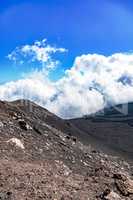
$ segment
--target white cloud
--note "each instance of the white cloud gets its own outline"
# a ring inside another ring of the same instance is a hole
[[[74,63],[72,67],[68,70],[66,70],[65,74],[62,78],[55,82],[52,82],[44,72],[43,74],[43,67],[41,72],[35,72],[26,78],[19,80],[15,82],[10,82],[0,86],[0,99],[13,100],[21,98],[27,98],[34,101],[39,104],[61,117],[66,118],[80,117],[87,114],[93,113],[103,108],[109,103],[112,104],[124,103],[126,102],[133,101],[133,54],[118,53],[110,56],[106,56],[97,54],[93,54],[83,55],[76,58]],[[48,59],[52,59],[51,56],[51,52],[55,52],[58,51],[53,49],[52,50],[50,46],[47,51],[41,56],[41,43],[37,42],[39,43],[35,43],[35,50],[33,44],[32,51],[36,52],[36,59],[41,60],[44,62]],[[26,46],[21,50],[28,54],[32,50],[29,50],[30,46]],[[65,51],[64,49],[60,49],[59,51]]]
[[[68,51],[64,48],[58,48],[54,46],[47,44],[47,40],[45,39],[41,40],[43,41],[37,41],[32,45],[25,45],[21,47],[18,47],[12,52],[7,56],[9,60],[16,61],[14,62],[20,61],[18,62],[23,63],[23,59],[28,59],[28,61],[33,62],[38,62],[44,66],[42,67],[50,68],[48,69],[52,68],[56,67],[56,66],[58,63],[58,61],[53,60],[51,56],[53,54],[58,52],[59,53],[63,53]]]

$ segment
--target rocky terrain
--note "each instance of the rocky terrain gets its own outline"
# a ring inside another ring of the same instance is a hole
[[[61,119],[39,106],[29,101],[22,101],[9,102],[0,102],[0,200],[39,200],[43,199],[50,200],[120,200],[133,200],[133,186],[132,147],[132,133],[133,128],[130,124],[121,122],[105,121],[94,118],[67,120]],[[129,136],[129,140],[125,138]]]

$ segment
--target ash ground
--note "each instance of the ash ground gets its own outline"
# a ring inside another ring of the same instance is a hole
[[[115,127],[118,127],[120,133],[125,135],[124,129],[128,134],[132,128],[130,125],[127,130],[127,124],[121,122],[119,125],[114,122],[110,122],[106,123],[106,130],[98,122],[92,125],[92,120],[86,121],[86,119],[68,120],[63,120],[54,115],[43,108],[29,101],[28,104],[23,101],[17,101],[10,103],[1,101],[0,104],[0,199],[5,200],[39,200],[43,199],[50,200],[105,200],[133,200],[133,183],[132,178],[133,174],[132,155],[131,148],[129,148],[125,151],[126,145],[116,149],[116,144],[106,142],[106,132],[108,132],[110,139],[109,141],[116,141],[111,139],[114,135]],[[99,138],[98,132],[103,133],[102,135],[103,139]],[[29,107],[33,107],[30,113]],[[132,141],[129,142],[129,147],[131,146]],[[116,138],[120,135],[116,133]]]

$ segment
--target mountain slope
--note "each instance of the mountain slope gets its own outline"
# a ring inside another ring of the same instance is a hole
[[[119,157],[109,155],[107,151],[100,152],[100,149],[102,142],[90,136],[86,137],[86,133],[78,129],[78,125],[75,126],[75,121],[66,121],[61,119],[44,109],[29,101],[22,101],[8,102],[0,102],[0,200],[10,199],[17,200],[19,199],[26,200],[36,199],[35,200],[43,199],[50,200],[78,200],[113,199],[114,197],[118,199],[133,199],[133,184],[131,179],[132,173],[132,165],[123,160]],[[85,146],[85,138],[87,142]],[[83,133],[83,140],[81,136]]]
[[[90,116],[79,119],[70,120],[78,129],[85,133],[86,133],[86,137],[91,136],[100,142],[100,141],[111,150],[113,150],[113,152],[120,153],[118,154],[122,157],[126,157],[132,161],[133,155],[133,107],[133,103],[130,103],[127,108],[128,108],[128,112],[125,114],[121,112],[122,105],[118,105],[117,107],[113,107],[105,109],[103,114],[99,115]]]

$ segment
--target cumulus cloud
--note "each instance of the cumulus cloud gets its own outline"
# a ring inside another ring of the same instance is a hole
[[[25,45],[21,47],[18,47],[12,52],[7,56],[9,60],[11,60],[15,62],[18,62],[23,63],[23,59],[24,60],[28,59],[28,61],[33,62],[39,62],[43,67],[45,66],[47,68],[54,68],[58,63],[58,61],[53,60],[51,56],[56,53],[63,53],[67,51],[65,48],[58,48],[54,46],[47,44],[47,40],[45,39],[41,40],[43,41],[37,41],[32,45]]]
[[[39,104],[43,106],[52,112],[63,118],[72,118],[79,117],[96,112],[100,110],[109,104],[114,104],[125,103],[133,100],[133,54],[117,53],[110,56],[106,56],[97,54],[91,54],[83,55],[76,57],[73,66],[69,69],[65,71],[65,75],[54,83],[47,75],[43,73],[43,67],[41,71],[36,71],[29,76],[20,80],[7,83],[0,86],[0,98],[4,100],[13,100],[23,98],[27,98],[34,101]],[[50,48],[51,50],[46,51],[44,57],[37,53],[35,53],[36,57],[35,57],[39,62],[41,57],[44,63],[48,59],[52,60],[51,55],[51,51],[53,53],[59,50],[64,52],[64,49],[56,49],[54,50]],[[29,54],[31,46],[26,46],[21,49],[24,53]],[[35,45],[40,52],[41,44],[37,42]]]

